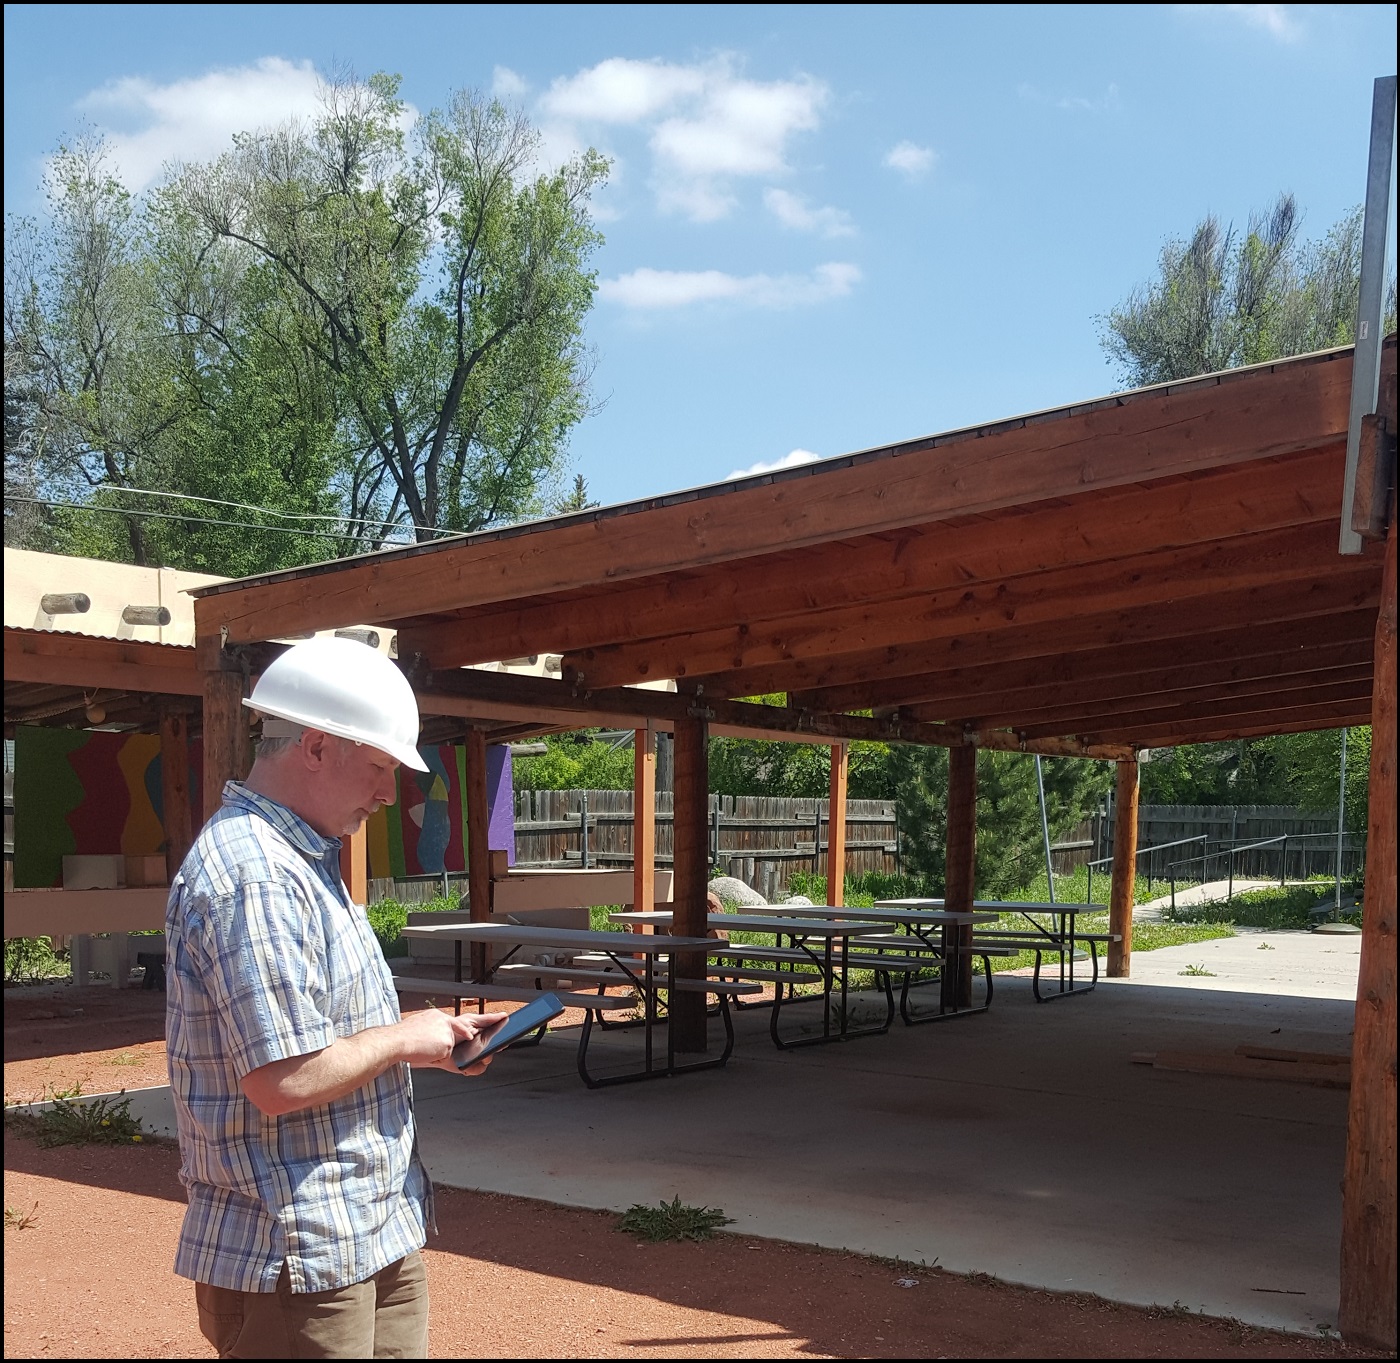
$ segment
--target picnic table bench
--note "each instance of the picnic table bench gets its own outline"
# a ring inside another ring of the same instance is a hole
[[[463,1000],[475,1000],[483,1011],[487,1002],[530,1001],[538,996],[548,978],[596,984],[595,993],[570,992],[560,995],[561,1003],[584,1011],[576,1062],[581,1079],[590,1089],[722,1066],[733,1052],[734,1034],[728,1001],[739,993],[760,991],[758,985],[676,975],[676,953],[706,953],[715,944],[709,939],[662,935],[636,935],[545,926],[471,922],[407,926],[403,934],[453,941],[456,979],[448,981],[396,976],[397,990],[453,998],[459,1013]],[[726,1040],[720,1056],[679,1065],[672,1036],[668,1026],[664,1063],[658,1063],[653,1032],[667,1012],[661,993],[698,993],[716,998]],[[632,1020],[643,1029],[644,1064],[638,1070],[599,1076],[590,1071],[588,1053],[594,1027],[606,1013],[635,1012],[640,1001],[641,1017]],[[491,969],[492,978],[476,981],[462,980],[462,944],[482,942],[504,952]],[[520,950],[534,947],[589,954],[589,962],[548,964],[512,960]],[[626,995],[605,993],[613,986],[630,988]],[[494,977],[504,971],[509,982],[501,984]]]

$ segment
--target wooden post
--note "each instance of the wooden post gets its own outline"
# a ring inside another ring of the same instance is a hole
[[[1339,1327],[1345,1343],[1395,1352],[1397,1335],[1396,1142],[1397,795],[1396,634],[1397,551],[1395,513],[1392,505],[1375,641],[1367,852],[1359,978],[1353,1043],[1348,1133],[1344,1170]]]
[[[708,840],[708,726],[704,719],[688,717],[674,721],[674,883],[673,932],[684,937],[705,937],[707,928]],[[699,1052],[707,1049],[705,996],[686,992],[669,999],[669,1014],[676,1051]],[[702,979],[707,965],[702,952],[677,953],[676,976]]]
[[[367,832],[363,823],[356,832],[342,837],[340,853],[340,868],[342,879],[352,902],[358,905],[365,905],[368,899],[367,872]]]
[[[634,912],[652,912],[655,906],[656,774],[656,748],[654,731],[648,727],[634,730],[633,870],[634,880],[632,908]],[[636,925],[639,931],[649,931],[645,925]]]
[[[159,723],[162,783],[162,810],[166,844],[165,851],[168,882],[173,880],[193,841],[191,797],[189,777],[188,716],[184,710],[165,702],[161,707]]]
[[[491,922],[491,875],[489,845],[489,812],[486,737],[484,729],[470,728],[466,736],[466,759],[467,853],[470,918],[472,922]],[[488,967],[488,956],[484,944],[474,943],[471,947],[471,966],[473,979],[482,980]]]
[[[251,746],[249,730],[249,711],[241,704],[244,694],[244,680],[241,672],[217,670],[203,673],[203,764],[204,816],[206,821],[220,809],[224,785],[230,780],[242,780],[251,767]]]
[[[844,888],[846,833],[846,807],[848,780],[848,744],[838,743],[831,746],[827,873],[827,905],[840,907],[844,902]]]
[[[971,744],[950,749],[947,819],[945,850],[945,907],[953,912],[972,912],[975,900],[976,809],[977,791],[977,748]],[[955,929],[961,948],[961,968],[955,973],[945,969],[941,986],[942,1001],[945,1008],[966,1007],[971,1004],[972,924]]]
[[[1114,820],[1112,877],[1110,897],[1109,932],[1121,935],[1121,941],[1109,943],[1107,951],[1107,976],[1126,979],[1130,974],[1132,929],[1138,828],[1139,762],[1135,757],[1117,762]]]

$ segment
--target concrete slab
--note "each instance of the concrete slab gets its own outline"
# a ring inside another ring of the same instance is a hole
[[[1355,1000],[1359,970],[1361,935],[1341,936],[1297,930],[1237,928],[1238,936],[1133,954],[1131,983],[1158,987],[1265,994],[1285,993],[1291,996]],[[1209,975],[1182,973],[1195,968],[1207,970]]]
[[[784,1055],[770,1046],[762,1014],[741,1017],[739,1050],[724,1071],[590,1093],[578,1083],[567,1033],[501,1058],[484,1080],[464,1082],[430,1071],[416,1082],[423,1151],[436,1181],[613,1210],[669,1198],[721,1207],[744,1233],[849,1249],[1143,1304],[1166,1304],[1306,1332],[1335,1323],[1346,1093],[1301,1086],[1151,1070],[1127,1062],[1134,1050],[1229,1049],[1243,1042],[1316,1050],[1345,1049],[1354,1011],[1348,1000],[1179,987],[1138,983],[1037,1006],[1024,980],[999,982],[994,1010],[958,1021]],[[612,1036],[606,1048],[633,1047],[637,1038]]]
[[[1356,941],[1300,933],[1242,932],[1240,937],[1137,955],[1132,981],[1106,981],[1092,994],[1036,1006],[1026,979],[1000,977],[991,1013],[785,1055],[771,1047],[765,1011],[743,1013],[737,1055],[723,1071],[589,1093],[577,1080],[571,1030],[503,1056],[481,1080],[425,1070],[414,1077],[422,1150],[436,1182],[616,1211],[669,1198],[724,1208],[741,1232],[975,1271],[1043,1288],[1094,1292],[1122,1302],[1170,1305],[1308,1333],[1335,1324],[1347,1093],[1298,1085],[1160,1071],[1128,1063],[1132,1052],[1162,1049],[1229,1051],[1241,1043],[1338,1052],[1349,1044],[1356,976]],[[135,1092],[132,1109],[152,1131],[174,1134],[169,1090]],[[615,1033],[599,1038],[598,1058],[631,1059],[639,1037]],[[1204,962],[1213,978],[1177,973]]]

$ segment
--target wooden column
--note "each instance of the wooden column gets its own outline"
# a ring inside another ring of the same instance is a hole
[[[655,906],[656,777],[657,773],[655,733],[650,727],[635,729],[634,736],[633,866],[634,880],[632,907],[634,912],[652,912]],[[636,925],[639,931],[649,930],[642,925]]]
[[[466,773],[467,855],[470,917],[472,922],[489,922],[491,918],[491,886],[489,842],[489,809],[486,736],[483,730],[473,728],[468,730],[466,738]],[[481,979],[487,968],[488,955],[483,944],[471,944],[472,978]]]
[[[221,807],[223,787],[227,781],[244,779],[251,766],[251,745],[249,727],[249,711],[241,704],[244,694],[244,679],[241,672],[218,670],[203,673],[203,767],[204,815],[206,822]]]
[[[840,907],[844,902],[844,887],[846,836],[846,809],[848,778],[848,745],[841,743],[831,746],[827,874],[828,887],[827,904]]]
[[[341,876],[352,902],[359,905],[366,905],[368,896],[367,873],[367,831],[363,824],[356,832],[342,838],[340,853],[340,868]]]
[[[1122,941],[1109,943],[1107,953],[1107,977],[1127,978],[1130,974],[1132,922],[1134,899],[1138,825],[1138,804],[1140,765],[1136,757],[1117,762],[1114,835],[1109,921],[1109,932],[1121,935]]]
[[[162,810],[166,844],[165,851],[168,880],[172,881],[191,845],[194,836],[189,773],[188,715],[185,710],[169,703],[161,705],[159,726],[162,785]]]
[[[1339,1328],[1346,1343],[1395,1351],[1397,1338],[1396,1107],[1397,1021],[1396,996],[1397,795],[1396,634],[1397,550],[1395,516],[1392,508],[1375,642],[1367,852],[1360,962],[1353,1045],[1348,1134],[1344,1171]]]
[[[969,912],[973,909],[975,897],[976,810],[977,790],[977,749],[970,744],[950,749],[947,819],[945,850],[945,906],[952,911]],[[971,1004],[972,928],[971,924],[956,930],[962,948],[961,967],[956,973],[945,969],[941,987],[944,1008],[967,1007]]]
[[[680,936],[702,937],[706,935],[708,868],[708,726],[703,719],[687,717],[674,722],[674,883],[673,932]],[[669,1001],[670,1021],[677,1051],[700,1052],[707,1048],[704,994],[678,994]],[[702,952],[677,953],[677,977],[704,978],[706,962]]]

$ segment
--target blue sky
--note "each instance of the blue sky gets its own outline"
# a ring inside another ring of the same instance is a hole
[[[575,431],[571,452],[593,495],[608,503],[715,480],[760,464],[842,452],[1085,398],[1120,387],[1098,344],[1094,319],[1151,274],[1160,244],[1210,211],[1236,223],[1290,189],[1305,212],[1304,233],[1318,236],[1363,196],[1372,78],[1395,71],[1396,18],[1393,5],[929,6],[7,6],[5,10],[5,193],[8,212],[39,212],[43,158],[63,136],[90,125],[112,133],[124,176],[137,189],[157,175],[164,159],[215,154],[235,130],[309,111],[318,71],[399,72],[406,101],[424,111],[461,86],[495,91],[530,113],[554,151],[592,143],[616,162],[596,207],[607,242],[595,261],[602,286],[589,325],[601,410]]]

